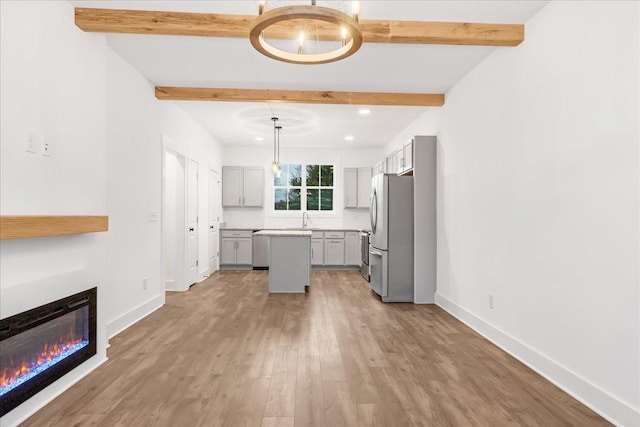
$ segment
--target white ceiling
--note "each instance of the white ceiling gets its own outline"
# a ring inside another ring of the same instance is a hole
[[[108,34],[108,45],[155,85],[244,88],[391,92],[445,93],[495,49],[519,49],[507,47],[420,45],[365,43],[355,55],[339,62],[313,66],[282,63],[263,56],[254,50],[247,39],[144,35]],[[283,145],[294,147],[382,147],[425,111],[427,107],[368,107],[372,113],[366,117],[358,114],[359,106],[265,103],[185,102],[176,103],[206,128],[224,145],[257,145],[255,137],[262,136],[265,144],[271,144],[273,132],[272,113],[281,118]],[[383,19],[502,23],[524,23],[549,1],[400,1],[366,0],[361,2],[361,19]],[[257,14],[257,1],[71,1],[75,6],[88,7],[241,14]],[[347,134],[355,138],[351,142],[343,140]]]

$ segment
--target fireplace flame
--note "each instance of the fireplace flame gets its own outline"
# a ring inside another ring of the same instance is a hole
[[[0,395],[5,393],[44,370],[75,352],[86,345],[87,341],[83,341],[83,337],[78,337],[72,329],[68,333],[62,336],[56,341],[52,343],[45,342],[40,350],[30,354],[26,354],[22,360],[14,361],[14,359],[9,359],[7,366],[0,366]]]

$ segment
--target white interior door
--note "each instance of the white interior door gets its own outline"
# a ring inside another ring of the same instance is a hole
[[[162,238],[165,289],[169,291],[184,290],[188,288],[185,276],[185,243],[187,236],[185,228],[186,220],[186,157],[169,149],[165,148],[163,158],[163,187]]]
[[[220,197],[220,181],[218,172],[209,169],[208,184],[208,202],[209,206],[208,215],[208,228],[209,226],[208,239],[209,270],[211,274],[219,269],[219,234],[220,206],[221,202]]]
[[[187,279],[187,283],[190,285],[197,282],[199,277],[198,270],[198,167],[198,163],[193,160],[189,160],[188,168],[187,191]]]

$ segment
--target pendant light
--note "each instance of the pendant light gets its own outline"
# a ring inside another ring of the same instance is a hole
[[[277,126],[278,117],[272,117],[271,119],[274,124],[274,136],[273,157],[273,161],[271,167],[273,175],[279,177],[281,174],[281,168],[279,162],[279,133],[282,126]]]

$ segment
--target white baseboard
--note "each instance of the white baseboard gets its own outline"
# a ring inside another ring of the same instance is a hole
[[[110,339],[138,321],[160,308],[164,305],[165,296],[164,291],[162,294],[155,297],[110,322],[107,323],[107,337]]]
[[[464,308],[436,293],[436,304],[493,343],[523,363],[561,389],[609,421],[618,426],[636,427],[640,425],[640,412],[621,400],[601,389],[575,373],[501,330],[490,324]]]
[[[168,291],[174,291],[175,289],[175,280],[166,280],[165,283],[165,290]]]
[[[0,418],[0,425],[3,427],[14,427],[19,425],[71,387],[107,361],[106,356],[94,359],[90,359],[73,370],[20,405]]]
[[[198,284],[207,278],[208,278],[209,274],[209,270],[208,268],[199,272],[200,278],[198,281]]]

